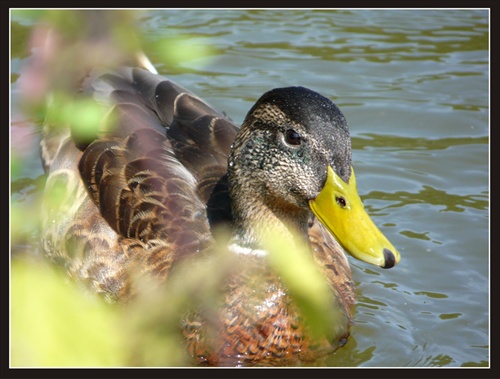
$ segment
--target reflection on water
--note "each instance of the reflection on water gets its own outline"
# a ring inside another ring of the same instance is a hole
[[[489,364],[488,251],[489,199],[488,155],[489,133],[488,106],[488,12],[483,10],[234,10],[227,11],[185,10],[145,12],[141,16],[141,28],[148,39],[156,40],[178,34],[199,36],[214,49],[210,60],[193,59],[173,68],[163,63],[156,51],[147,51],[161,72],[202,97],[240,123],[255,100],[269,88],[290,85],[305,85],[333,99],[344,112],[351,128],[354,164],[360,193],[370,214],[402,254],[401,264],[391,270],[381,270],[350,259],[357,288],[358,300],[352,334],[347,344],[328,360],[329,365],[346,367],[369,366],[383,367],[412,366],[485,366]],[[13,206],[27,212],[43,181],[37,155],[32,150],[26,155],[18,143],[27,135],[36,138],[29,123],[11,124],[13,155],[28,157],[14,172],[12,183]],[[31,26],[27,19],[14,17],[12,25],[12,74],[14,119],[22,118],[16,110],[16,84],[22,62],[30,55],[24,48]],[[20,234],[32,231],[23,224]],[[18,246],[30,243],[22,239]]]
[[[441,211],[463,212],[470,208],[488,210],[489,203],[487,195],[476,195],[462,196],[456,195],[435,189],[429,186],[425,186],[417,193],[413,193],[402,191],[394,193],[385,193],[378,191],[371,192],[365,195],[366,198],[393,202],[385,208],[380,208],[378,211],[384,210],[383,214],[388,214],[387,209],[405,206],[410,204],[421,203],[430,204],[441,207],[437,208]],[[377,213],[374,209],[373,213]]]
[[[380,136],[368,133],[362,135],[369,138],[352,138],[352,145],[354,149],[377,148],[395,149],[407,151],[418,150],[443,150],[453,146],[458,146],[475,144],[482,145],[488,144],[489,140],[488,136],[472,138],[453,138],[455,137],[436,139],[414,138],[389,135]]]

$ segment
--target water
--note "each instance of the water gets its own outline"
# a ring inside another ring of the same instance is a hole
[[[259,96],[270,88],[293,85],[306,86],[332,99],[343,111],[349,123],[353,142],[353,157],[359,191],[369,212],[385,234],[402,253],[401,264],[390,270],[384,270],[350,259],[358,295],[352,334],[347,344],[330,358],[328,365],[346,367],[452,367],[489,365],[489,94],[488,12],[484,10],[344,10],[177,10],[149,11],[139,14],[141,31],[149,43],[171,36],[194,35],[200,38],[194,50],[210,46],[210,56],[195,57],[173,67],[164,64],[158,51],[145,49],[160,72],[199,95],[239,123]],[[33,180],[42,174],[36,150],[36,132],[16,111],[16,82],[22,62],[30,56],[21,49],[32,24],[22,17],[13,17],[12,61],[12,152],[24,157],[24,165],[13,176],[13,201],[25,204],[38,192]]]

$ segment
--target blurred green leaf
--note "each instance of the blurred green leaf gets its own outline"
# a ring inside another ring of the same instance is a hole
[[[347,321],[343,315],[332,300],[332,294],[325,279],[316,266],[308,246],[296,240],[293,243],[282,236],[277,234],[271,236],[267,233],[263,233],[264,238],[264,245],[269,254],[270,263],[279,275],[302,311],[304,317],[314,336],[330,335],[337,324],[343,325]]]
[[[120,326],[119,315],[116,309],[94,297],[83,295],[81,291],[65,278],[59,272],[40,262],[36,264],[19,261],[13,261],[11,271],[11,366],[16,367],[90,367],[119,366],[125,365],[125,334]]]
[[[160,61],[166,65],[169,69],[173,66],[177,66],[182,63],[194,60],[204,60],[204,64],[208,64],[210,58],[216,54],[215,48],[210,44],[208,39],[189,35],[177,35],[172,37],[165,37],[148,44],[148,50],[154,51]]]
[[[79,141],[92,141],[99,131],[105,114],[105,109],[90,98],[73,98],[59,93],[54,96],[48,113],[46,122],[50,123],[51,127],[64,128],[69,127],[74,137]]]
[[[14,178],[18,177],[21,170],[22,164],[22,160],[11,149],[11,153],[10,170],[10,178]]]

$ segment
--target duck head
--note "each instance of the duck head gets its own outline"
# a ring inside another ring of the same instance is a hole
[[[293,225],[297,230],[307,234],[307,224],[311,211],[338,241],[348,253],[356,258],[384,268],[391,268],[400,261],[400,254],[375,225],[365,210],[357,191],[354,171],[352,167],[351,144],[348,125],[342,113],[334,103],[320,94],[303,87],[276,88],[264,94],[249,111],[232,147],[228,162],[228,180],[232,201],[232,211],[241,239],[256,243],[250,222],[256,223],[272,220],[277,224]]]

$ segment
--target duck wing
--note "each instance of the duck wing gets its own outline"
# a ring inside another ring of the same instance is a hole
[[[83,181],[91,197],[105,220],[120,236],[137,239],[145,243],[158,240],[170,241],[174,253],[190,254],[202,250],[209,234],[204,201],[197,195],[197,171],[191,171],[177,155],[174,146],[180,144],[166,137],[166,132],[176,118],[178,96],[184,96],[183,88],[156,75],[148,75],[145,70],[128,68],[116,73],[101,75],[92,81],[92,93],[97,101],[108,103],[110,108],[97,136],[90,144],[76,143],[84,149],[78,167]],[[192,111],[199,114],[212,110],[206,106]],[[198,150],[200,155],[204,154],[200,146]]]
[[[213,243],[207,216],[206,203],[214,188],[226,171],[227,159],[232,141],[238,129],[229,119],[177,84],[141,69],[125,68],[115,72],[91,74],[83,81],[81,95],[92,96],[96,102],[105,106],[108,111],[94,135],[82,137],[78,132],[51,128],[50,122],[45,125],[42,143],[42,159],[48,174],[47,194],[62,183],[66,191],[57,203],[46,201],[44,247],[49,256],[66,266],[73,275],[90,281],[95,289],[114,299],[129,298],[127,267],[133,266],[165,277],[173,264],[182,258],[205,251]]]
[[[240,128],[226,116],[183,87],[165,78],[142,69],[134,68],[124,68],[118,73],[103,75],[98,80],[93,82],[91,91],[95,99],[101,102],[119,104],[133,104],[142,109],[144,113],[154,112],[150,125],[161,133],[165,134],[171,145],[171,149],[178,161],[191,172],[197,181],[197,191],[203,201],[207,201],[215,184],[227,171],[227,159],[230,152],[230,147]],[[122,130],[129,135],[129,126]]]

